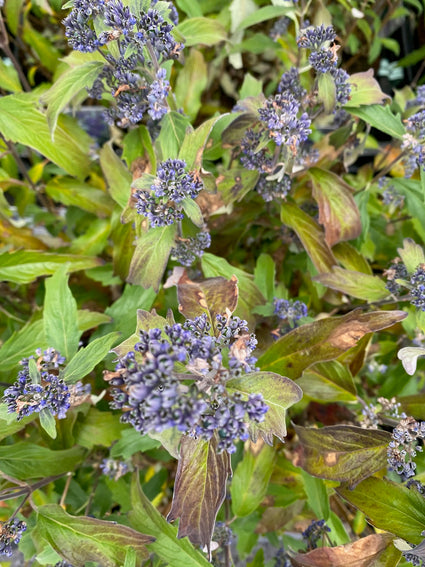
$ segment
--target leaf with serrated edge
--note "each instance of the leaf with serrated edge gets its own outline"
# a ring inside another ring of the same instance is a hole
[[[422,542],[421,532],[425,529],[425,499],[418,491],[409,489],[399,483],[375,477],[371,477],[358,484],[353,490],[348,487],[342,486],[335,489],[337,493],[365,514],[372,525],[378,528],[389,532],[416,545]]]
[[[193,546],[188,539],[177,539],[177,528],[169,524],[154,507],[141,489],[138,475],[134,475],[132,480],[131,491],[132,509],[129,513],[129,518],[131,526],[147,534],[155,537],[156,541],[150,544],[149,548],[171,567],[180,567],[186,565],[196,567],[207,567],[211,565],[204,556],[197,550]]]
[[[408,314],[403,311],[375,311],[367,313],[362,313],[357,309],[341,317],[330,317],[316,321],[310,324],[306,324],[290,332],[271,345],[259,359],[257,364],[263,370],[277,372],[285,375],[292,379],[298,378],[304,369],[315,363],[330,360],[337,358],[346,351],[355,346],[364,335],[389,327],[404,319]]]
[[[217,441],[215,436],[209,441],[183,436],[181,443],[180,456],[176,475],[172,507],[166,519],[171,522],[180,517],[178,537],[188,536],[192,544],[205,547],[209,550],[217,513],[225,497],[227,476],[231,473],[229,454],[225,451],[217,455]]]
[[[79,350],[67,366],[65,370],[64,379],[67,384],[72,384],[84,377],[91,372],[98,363],[102,361],[113,345],[120,336],[120,332],[113,332],[94,340],[86,347]]]
[[[300,462],[296,463],[310,474],[325,479],[346,482],[352,487],[369,476],[385,467],[387,460],[387,450],[391,437],[389,432],[377,430],[366,430],[360,427],[340,425],[320,428],[319,429],[294,426],[303,450],[298,457]]]
[[[35,538],[40,542],[44,541],[50,544],[57,553],[63,558],[77,567],[83,567],[87,561],[99,562],[105,567],[115,567],[124,563],[127,549],[131,547],[136,551],[139,561],[148,559],[149,555],[146,545],[154,541],[153,537],[145,535],[126,526],[115,523],[84,516],[72,516],[68,514],[59,505],[49,504],[38,508],[37,523]]]
[[[398,252],[405,265],[408,272],[413,273],[419,265],[425,263],[425,257],[423,249],[420,245],[416,244],[412,239],[406,238],[403,242],[403,247],[397,249]]]
[[[349,101],[343,106],[348,107],[355,107],[363,105],[382,104],[391,98],[382,91],[379,84],[374,77],[374,73],[373,69],[367,70],[369,71],[351,74],[348,80],[351,87],[351,91]]]
[[[250,433],[255,442],[259,434],[270,446],[273,442],[273,435],[283,441],[286,434],[286,425],[285,418],[287,409],[299,401],[302,397],[302,389],[290,379],[271,372],[254,372],[245,375],[241,378],[231,380],[226,384],[229,392],[233,391],[242,394],[243,398],[247,398],[251,394],[262,394],[264,401],[269,407],[263,422],[259,423],[250,422]]]
[[[296,567],[348,567],[379,567],[377,562],[392,544],[393,536],[390,534],[372,534],[356,541],[345,545],[334,547],[322,547],[311,551],[307,553],[299,553],[291,557],[292,564]]]

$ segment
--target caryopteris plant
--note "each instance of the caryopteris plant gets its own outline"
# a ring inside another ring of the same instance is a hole
[[[425,412],[423,356],[425,352],[425,96],[422,36],[425,7],[421,1],[245,0],[0,0],[0,309],[0,563],[5,566],[106,567],[176,566],[355,567],[422,565],[425,560]]]

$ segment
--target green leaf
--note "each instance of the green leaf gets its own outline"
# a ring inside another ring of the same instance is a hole
[[[297,235],[300,239],[306,251],[319,273],[325,273],[329,272],[336,261],[326,241],[322,230],[316,222],[316,221],[294,204],[287,202],[281,206],[281,219],[284,224],[295,231]]]
[[[238,268],[231,266],[224,258],[220,258],[209,253],[205,253],[202,257],[202,269],[206,278],[222,276],[229,280],[235,275],[238,281],[239,296],[238,305],[235,312],[236,315],[248,321],[248,323],[253,324],[254,320],[252,313],[252,308],[257,305],[264,304],[265,300],[262,294],[253,281],[253,276]]]
[[[72,471],[82,462],[86,451],[80,447],[65,450],[53,451],[48,448],[25,442],[15,442],[14,444],[0,447],[0,454],[1,470],[3,473],[21,480],[25,480],[53,476]]]
[[[43,316],[45,337],[50,346],[54,348],[58,351],[65,357],[67,361],[71,360],[77,350],[80,336],[80,332],[78,328],[77,313],[77,304],[68,286],[68,266],[65,264],[58,269],[55,274],[46,280],[45,285],[46,290]]]
[[[75,441],[81,446],[91,449],[96,445],[100,445],[106,447],[110,447],[116,440],[120,438],[122,431],[127,427],[118,420],[116,415],[106,411],[100,411],[92,406],[84,419],[76,423],[74,431]]]
[[[18,92],[22,91],[22,87],[19,78],[18,74],[15,68],[11,65],[5,64],[4,60],[0,60],[0,87],[6,91],[14,92]]]
[[[132,180],[132,176],[121,159],[117,155],[112,148],[112,142],[107,142],[102,148],[99,153],[100,159],[100,164],[108,185],[109,192],[113,200],[123,208],[127,206],[131,193],[130,187]]]
[[[92,61],[68,70],[60,76],[50,89],[44,93],[40,99],[42,103],[47,105],[47,122],[51,132],[52,140],[54,140],[54,134],[57,124],[58,116],[71,100],[76,95],[84,88],[91,88],[104,66],[103,62]]]
[[[225,171],[218,177],[216,186],[225,204],[228,205],[232,203],[241,201],[249,192],[255,188],[259,177],[258,171],[254,170],[249,170],[237,167],[239,168],[232,168]]]
[[[323,225],[325,229],[325,240],[329,247],[331,247],[338,242],[355,239],[361,234],[362,229],[359,210],[352,195],[352,189],[337,175],[329,171],[315,167],[308,170],[313,186],[313,197],[317,201],[319,208],[319,223]]]
[[[203,92],[207,85],[208,81],[207,65],[201,52],[195,49],[191,49],[188,56],[185,57],[185,63],[183,68],[178,75],[174,90],[178,107],[183,109],[186,115],[193,121],[196,117],[201,106],[201,99]]]
[[[284,374],[293,379],[300,377],[304,370],[317,362],[332,360],[338,357],[349,349],[356,346],[357,342],[365,335],[391,326],[404,319],[407,315],[404,311],[377,311],[366,313],[359,313],[359,311],[353,311],[341,317],[330,317],[306,324],[292,331],[273,343],[259,359],[258,364],[261,369]]]
[[[189,170],[200,169],[202,165],[202,156],[211,132],[215,124],[222,118],[228,115],[224,114],[212,118],[206,121],[194,131],[188,131],[186,134],[180,149],[178,158],[185,161]]]
[[[230,489],[233,514],[239,517],[243,517],[248,515],[255,511],[261,503],[266,494],[271,475],[273,471],[276,454],[274,449],[264,444],[259,451],[248,450],[244,455],[242,461],[240,461],[233,476]]]
[[[318,77],[318,101],[322,102],[325,110],[328,114],[334,110],[336,101],[336,92],[335,81],[330,73],[320,73]]]
[[[330,510],[329,499],[325,483],[320,479],[312,476],[303,470],[301,472],[305,492],[307,496],[307,500],[310,507],[313,511],[318,519],[323,519],[327,521],[330,515]]]
[[[130,459],[132,455],[139,452],[143,452],[160,447],[161,443],[151,438],[147,435],[143,435],[133,428],[122,430],[121,437],[112,447],[110,453],[111,458],[115,458],[122,457],[122,459],[126,460]]]
[[[137,242],[130,266],[127,282],[147,288],[153,287],[154,291],[157,292],[167,265],[171,250],[175,243],[175,238],[177,231],[177,226],[175,224],[163,227],[151,228],[140,237]]]
[[[387,451],[391,436],[389,432],[377,430],[367,430],[360,427],[341,425],[319,428],[294,427],[301,443],[302,450],[297,464],[310,474],[320,478],[348,483],[351,488],[364,479],[385,467],[387,462]]]
[[[79,350],[71,360],[65,369],[64,378],[67,384],[72,384],[88,375],[95,367],[99,363],[103,360],[119,337],[121,333],[117,332],[113,332],[94,340],[86,347]]]
[[[32,422],[37,418],[37,414],[32,414],[18,421],[16,419],[16,414],[12,414],[8,412],[8,405],[0,403],[0,441],[9,436],[25,428],[27,424]]]
[[[425,502],[423,497],[417,490],[410,490],[399,483],[395,483],[388,480],[371,477],[358,484],[354,490],[344,487],[335,488],[337,493],[365,514],[371,524],[378,528],[389,532],[414,544],[419,544],[422,540],[421,533],[425,528]]]
[[[193,199],[189,198],[185,198],[182,202],[183,209],[186,214],[191,221],[198,227],[202,227],[204,225],[204,221],[203,217],[202,212],[199,206]]]
[[[352,403],[357,402],[356,389],[351,373],[347,368],[337,361],[327,361],[329,362],[319,363],[304,371],[301,377],[297,382],[305,396],[319,402],[345,402]]]
[[[145,125],[139,125],[138,127],[128,132],[123,139],[123,146],[122,159],[126,161],[128,168],[130,168],[134,161],[145,154],[149,157],[149,160],[153,170],[156,170],[156,158],[149,131]],[[160,136],[163,129],[165,117],[161,123],[161,127]]]
[[[157,141],[161,149],[161,155],[163,161],[170,158],[175,159],[179,152],[187,132],[193,131],[193,129],[188,118],[175,111],[171,111],[164,116],[161,122],[161,129]]]
[[[365,257],[358,252],[356,248],[347,242],[341,242],[333,247],[332,251],[335,257],[342,266],[348,270],[350,270],[367,274],[372,275],[372,270]]]
[[[137,555],[135,549],[131,547],[127,548],[124,565],[123,567],[137,567]]]
[[[77,271],[95,267],[101,264],[101,260],[94,257],[81,256],[77,256],[69,254],[60,254],[44,252],[20,250],[12,253],[6,252],[0,255],[0,279],[4,281],[9,281],[21,284],[30,283],[38,277],[48,275],[54,274],[62,264],[69,263],[67,270],[71,272]]]
[[[145,495],[140,487],[138,475],[134,475],[131,487],[132,510],[128,514],[131,525],[142,532],[155,537],[157,540],[149,545],[149,549],[153,551],[167,565],[174,567],[188,566],[193,567],[207,567],[211,565],[206,558],[199,551],[195,549],[188,539],[177,539],[177,529],[166,521],[151,503]]]
[[[107,314],[86,310],[78,310],[78,326],[81,333],[103,324],[108,323],[112,320]]]
[[[19,361],[33,354],[36,348],[46,349],[49,345],[44,336],[43,320],[31,320],[19,330],[13,333],[3,344],[0,349],[0,371],[7,373],[16,368]]]
[[[403,241],[403,247],[397,249],[398,252],[409,274],[411,274],[417,269],[419,265],[425,263],[425,257],[424,252],[422,247],[417,244],[410,238],[405,238]]]
[[[32,148],[62,168],[68,173],[80,179],[86,178],[90,168],[89,148],[90,138],[80,129],[74,125],[74,129],[81,134],[74,138],[69,131],[69,121],[65,120],[59,121],[54,143],[51,139],[46,117],[35,106],[33,100],[27,92],[21,94],[4,96],[0,100],[0,131],[6,139]]]
[[[254,282],[263,295],[268,301],[272,301],[274,296],[274,287],[276,267],[273,259],[269,254],[261,253],[257,260],[254,272]]]
[[[251,436],[255,442],[259,435],[271,446],[273,442],[273,435],[283,441],[286,435],[286,410],[291,406],[298,402],[302,397],[302,391],[300,387],[289,379],[283,376],[269,372],[252,372],[240,378],[231,380],[227,382],[227,387],[230,392],[237,392],[245,399],[251,394],[262,394],[263,401],[270,407],[264,417],[264,421],[259,423],[250,422],[250,430]]]
[[[351,87],[351,91],[349,101],[343,106],[348,107],[358,107],[364,105],[371,105],[382,104],[391,98],[382,91],[379,84],[374,77],[374,72],[372,68],[367,71],[350,75],[348,81]]]
[[[189,18],[198,17],[198,16],[202,16],[202,11],[200,6],[198,2],[194,2],[191,0],[176,0],[176,4],[180,9],[181,10],[186,13]]]
[[[211,46],[227,39],[227,33],[224,27],[219,21],[203,17],[193,17],[195,18],[186,19],[175,28],[175,31],[182,35],[184,38],[184,44],[186,48],[197,44]]]
[[[55,439],[57,435],[56,426],[56,422],[54,417],[49,409],[45,408],[39,412],[40,424],[41,426],[51,438]]]
[[[356,116],[377,129],[397,139],[401,139],[406,132],[401,120],[400,115],[394,115],[391,111],[389,106],[383,106],[375,104],[370,106],[361,106],[357,108],[348,108],[348,110],[352,115]]]
[[[75,179],[63,177],[54,177],[45,186],[46,193],[54,200],[69,206],[75,206],[99,216],[110,216],[114,205],[113,200],[103,191],[85,183],[79,181]]]
[[[334,266],[331,272],[319,274],[312,279],[317,281],[323,285],[351,296],[371,302],[382,300],[389,296],[389,292],[384,281],[378,277],[363,273],[344,269],[338,266]]]
[[[50,504],[38,508],[36,529],[33,535],[36,541],[50,544],[57,553],[66,561],[82,566],[89,561],[100,563],[105,567],[121,567],[125,560],[127,548],[131,547],[136,551],[139,563],[150,556],[145,546],[155,540],[128,527],[119,524],[84,516],[75,517],[66,513],[60,505]]]
[[[172,507],[166,519],[171,522],[179,518],[178,538],[187,536],[194,545],[206,546],[209,552],[216,516],[226,494],[226,483],[228,475],[231,474],[230,458],[226,450],[217,455],[217,441],[215,436],[209,441],[183,436],[181,442],[180,456],[175,480]]]
[[[257,97],[262,93],[263,85],[262,81],[255,78],[250,73],[246,73],[240,91],[240,99],[243,99],[247,97]]]
[[[260,8],[255,12],[246,17],[239,25],[238,29],[242,30],[267,20],[277,18],[284,16],[289,16],[294,13],[294,9],[282,6],[267,6]]]

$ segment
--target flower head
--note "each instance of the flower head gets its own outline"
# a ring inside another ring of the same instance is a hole
[[[26,529],[26,523],[15,518],[6,522],[0,522],[0,555],[6,555],[7,557],[11,557],[13,552],[13,546],[18,544],[21,538],[23,533]]]

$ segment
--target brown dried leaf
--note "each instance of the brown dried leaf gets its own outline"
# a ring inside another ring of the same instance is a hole
[[[164,287],[170,287],[176,284],[179,304],[179,311],[187,318],[193,318],[208,312],[213,322],[217,314],[223,314],[228,311],[232,312],[236,309],[238,298],[238,293],[237,278],[233,275],[229,281],[223,277],[208,278],[200,282],[193,281],[188,277],[186,271],[181,268],[175,268],[173,273],[167,281]]]
[[[178,534],[179,538],[187,536],[194,545],[205,546],[209,549],[217,513],[225,497],[227,477],[231,474],[231,467],[229,454],[224,451],[217,455],[217,441],[215,437],[208,441],[183,436],[181,443],[180,455],[175,482],[172,506],[166,520],[171,522],[180,517]]]
[[[297,554],[291,558],[292,564],[298,567],[377,567],[380,556],[392,545],[393,536],[390,534],[374,534],[358,540],[352,543],[331,548],[327,547],[318,548],[305,554]]]

